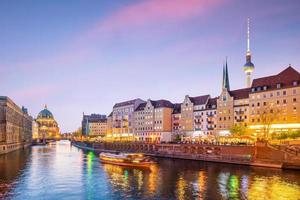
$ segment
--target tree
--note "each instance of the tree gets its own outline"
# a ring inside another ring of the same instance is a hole
[[[249,131],[247,127],[246,126],[238,125],[234,125],[230,130],[231,134],[234,136],[238,136],[238,137],[242,136],[247,135]]]
[[[259,116],[258,120],[262,126],[263,138],[265,139],[269,139],[270,135],[269,136],[271,126],[274,122],[279,120],[279,117],[281,113],[281,110],[273,105],[273,103],[270,103],[263,106],[261,106],[257,113]]]
[[[82,128],[81,127],[79,128],[75,131],[73,132],[73,136],[77,137],[82,136]]]

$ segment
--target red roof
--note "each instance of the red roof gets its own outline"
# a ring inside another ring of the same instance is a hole
[[[252,84],[252,88],[262,87],[267,86],[267,89],[275,89],[277,88],[277,84],[281,83],[281,88],[294,86],[293,85],[293,81],[297,81],[299,85],[300,81],[300,73],[290,66],[278,74],[276,75],[270,76],[254,79]]]
[[[236,100],[240,99],[244,99],[249,98],[250,88],[244,88],[242,89],[241,89],[229,91],[229,94]]]

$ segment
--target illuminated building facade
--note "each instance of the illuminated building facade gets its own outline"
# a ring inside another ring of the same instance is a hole
[[[170,101],[164,100],[160,100],[154,101],[149,99],[146,103],[142,103],[138,106],[134,113],[134,126],[135,128],[134,133],[136,140],[140,141],[153,142],[160,142],[162,141],[167,142],[171,141],[172,125],[172,114],[174,106]]]
[[[271,132],[279,132],[292,130],[300,130],[300,73],[290,66],[284,70],[276,75],[255,79],[253,81],[250,94],[249,93],[250,128],[258,132],[262,132],[266,131]]]
[[[193,139],[197,138],[210,136],[215,134],[216,124],[216,116],[217,102],[217,98],[211,98],[210,95],[205,95],[193,97],[186,95],[183,103],[179,104],[174,104],[174,109],[172,115],[172,129],[173,135],[172,133],[173,138]]]
[[[97,114],[85,115],[83,112],[82,125],[82,135],[85,136],[103,136],[106,134],[107,126],[107,120],[106,115]]]
[[[89,129],[88,135],[91,136],[105,136],[107,129],[107,119],[103,119],[95,122],[89,122],[88,125],[88,131]]]
[[[32,140],[32,117],[28,115],[27,109],[23,107],[21,108],[16,105],[10,98],[4,96],[0,96],[0,154],[7,153],[18,149],[26,147],[30,145]]]
[[[32,126],[32,138],[34,139],[38,139],[39,137],[39,124],[34,120],[33,119]]]
[[[53,114],[47,109],[47,105],[45,105],[45,108],[41,111],[39,113],[36,119],[36,121],[38,124],[38,129],[39,139],[52,139],[59,138],[60,136],[58,124],[54,118]]]
[[[134,125],[134,110],[142,103],[144,103],[144,101],[140,99],[133,99],[135,100],[131,100],[123,102],[117,103],[113,106],[112,117],[112,133],[115,134],[128,134],[133,135]]]

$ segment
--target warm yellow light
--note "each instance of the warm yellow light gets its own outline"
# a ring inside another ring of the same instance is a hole
[[[296,129],[300,129],[300,123],[291,123],[289,124],[272,124],[268,127],[271,129],[294,129],[292,128]],[[267,127],[267,125],[250,125],[249,128],[252,129],[261,129],[265,127]]]

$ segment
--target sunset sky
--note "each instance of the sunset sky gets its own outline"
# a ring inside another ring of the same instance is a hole
[[[72,131],[81,126],[82,112],[109,114],[114,103],[139,97],[143,99],[166,99],[175,103],[183,101],[185,95],[195,96],[209,94],[214,97],[221,93],[222,65],[227,55],[228,60],[230,84],[232,89],[242,88],[246,85],[242,66],[245,62],[246,42],[246,25],[247,17],[251,18],[251,49],[253,62],[255,65],[254,78],[278,73],[290,64],[300,72],[300,0],[253,0],[249,1],[227,0],[91,0],[42,0],[2,0],[0,4],[0,96],[8,96],[19,105],[26,107],[34,118],[46,103],[57,120],[62,132]]]

